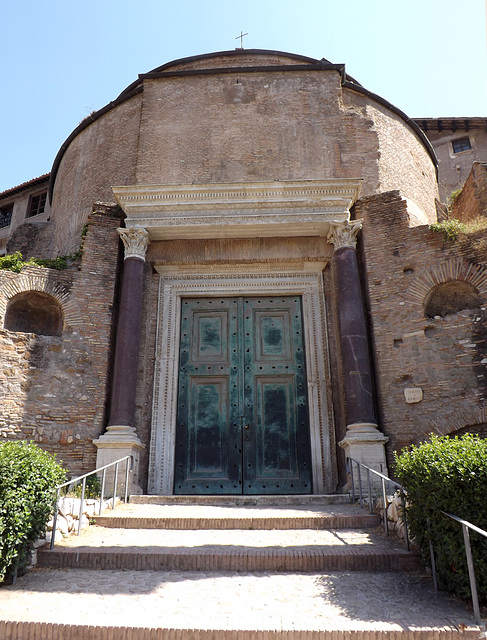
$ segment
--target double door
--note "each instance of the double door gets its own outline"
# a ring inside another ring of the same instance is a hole
[[[182,301],[174,493],[182,494],[286,494],[311,492],[311,472],[307,390],[301,300],[299,296],[260,297],[187,298]]]

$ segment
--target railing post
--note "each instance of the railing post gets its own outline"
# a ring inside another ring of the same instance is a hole
[[[131,458],[127,457],[126,461],[125,482],[125,483],[124,501],[126,505],[128,501],[128,488],[129,470],[130,468],[129,463],[131,462]]]
[[[406,501],[405,496],[403,490],[400,491],[401,497],[401,501],[402,511],[401,516],[403,523],[405,541],[407,550],[410,551],[410,546],[408,528],[406,514]]]
[[[354,480],[353,465],[353,460],[350,458],[348,458],[350,465],[351,487],[352,485],[352,500],[354,504],[356,499],[355,490]]]
[[[362,509],[363,507],[363,495],[362,486],[361,469],[361,465],[357,462],[358,473],[359,487],[360,505]]]
[[[386,537],[389,537],[388,519],[387,512],[387,499],[385,487],[385,482],[384,478],[381,478],[382,492],[383,505],[384,525],[385,533]]]
[[[372,493],[371,487],[370,472],[368,468],[366,468],[367,476],[368,489],[369,503],[369,510],[370,514],[373,514]]]
[[[102,514],[104,498],[105,485],[106,473],[106,468],[104,468],[102,474],[101,490],[100,497],[100,502],[99,515],[101,515]]]
[[[113,510],[115,509],[115,505],[117,489],[118,477],[118,461],[115,465],[114,482],[113,496],[112,509]]]
[[[79,516],[78,531],[77,535],[79,536],[81,532],[82,523],[82,519],[84,504],[85,495],[86,483],[86,477],[84,477],[82,483],[82,490],[80,504]]]
[[[435,590],[438,590],[438,587],[436,571],[436,565],[433,546],[430,538],[429,537],[429,519],[427,524],[428,528],[428,535],[429,541],[430,557],[431,567],[432,571],[433,583]]]
[[[54,547],[55,539],[55,535],[57,523],[58,505],[60,494],[60,488],[57,489],[55,504],[54,507],[53,525],[50,546],[51,551]]]
[[[462,527],[464,540],[467,563],[468,569],[474,614],[476,621],[479,626],[482,624],[480,613],[476,582],[473,562],[471,550],[470,539],[468,528],[465,524],[462,523]]]

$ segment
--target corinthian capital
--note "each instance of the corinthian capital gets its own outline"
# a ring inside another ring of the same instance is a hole
[[[118,228],[117,230],[123,242],[125,249],[125,254],[124,259],[131,257],[135,257],[145,261],[145,256],[149,242],[149,233],[144,227],[137,225],[126,228]]]
[[[357,235],[362,226],[363,219],[357,220],[348,220],[344,222],[330,222],[330,230],[327,236],[327,240],[334,245],[335,250],[346,247],[356,248]]]

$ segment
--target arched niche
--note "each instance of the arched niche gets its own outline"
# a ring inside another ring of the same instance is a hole
[[[424,311],[426,317],[445,316],[451,314],[457,313],[463,310],[477,308],[481,306],[480,296],[476,288],[471,284],[463,280],[455,280],[439,284],[432,288],[424,299]]]
[[[35,291],[27,291],[16,295],[8,302],[5,316],[4,325],[5,329],[16,332],[23,332],[49,336],[61,336],[63,328],[63,314],[61,306],[57,299],[47,293]]]

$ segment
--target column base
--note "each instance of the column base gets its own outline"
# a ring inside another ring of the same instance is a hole
[[[133,427],[122,425],[113,425],[107,427],[107,432],[92,442],[97,448],[97,459],[96,464],[97,468],[104,466],[126,456],[131,455],[133,458],[133,469],[129,476],[129,495],[140,495],[143,493],[142,488],[139,483],[139,464],[140,452],[144,447],[137,435]],[[107,469],[105,482],[107,488],[107,492],[113,492],[114,474],[114,467]],[[117,487],[118,491],[123,490],[125,478],[125,463],[119,464]]]
[[[351,458],[387,476],[388,475],[385,448],[385,444],[388,442],[389,438],[379,431],[377,427],[374,423],[355,423],[347,426],[347,432],[344,439],[339,442],[339,446],[343,448],[347,458]],[[370,473],[372,486],[377,486],[380,482],[379,478]],[[355,477],[355,485],[358,486],[358,479]]]

